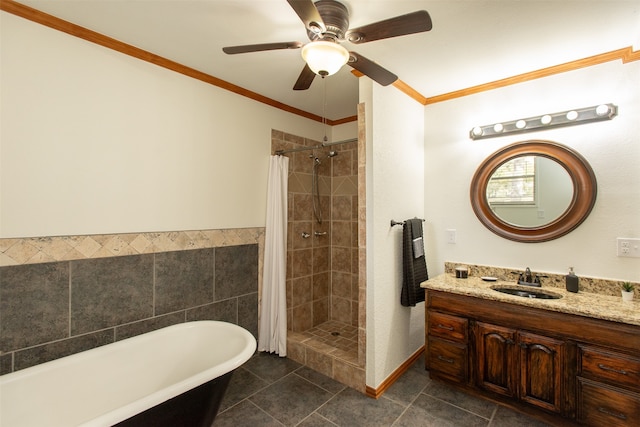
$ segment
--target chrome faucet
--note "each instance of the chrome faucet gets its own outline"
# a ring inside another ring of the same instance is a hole
[[[547,276],[535,274],[535,277],[528,266],[523,273],[511,272],[519,275],[517,282],[519,285],[523,285],[537,287],[541,287],[541,283],[540,278],[543,277],[547,277]]]
[[[531,283],[533,282],[532,278],[532,274],[530,269],[531,268],[527,267],[524,274],[525,274],[525,278],[524,276],[525,282]]]

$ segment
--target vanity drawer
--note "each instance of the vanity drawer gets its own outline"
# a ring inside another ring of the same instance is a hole
[[[627,388],[631,388],[635,391],[640,391],[640,359],[620,354],[606,352],[593,347],[580,346],[579,372],[581,376],[592,379]]]
[[[467,372],[468,358],[466,345],[445,341],[435,338],[429,338],[429,344],[428,355],[429,371],[436,372],[458,381],[466,381],[467,377]]]
[[[593,382],[585,379],[580,378],[578,385],[578,412],[577,410],[578,421],[584,424],[598,427],[605,426],[609,427],[626,426],[630,426],[637,427],[637,423],[640,418],[640,395]]]
[[[436,312],[429,312],[429,335],[459,342],[467,342],[468,319],[458,317]]]

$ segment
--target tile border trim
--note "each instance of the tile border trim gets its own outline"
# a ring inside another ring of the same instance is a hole
[[[261,249],[263,245],[265,231],[264,227],[219,229],[180,231],[84,235],[38,237],[26,238],[8,238],[0,239],[0,267],[8,266],[111,257],[155,253],[182,250],[198,249],[258,243]]]

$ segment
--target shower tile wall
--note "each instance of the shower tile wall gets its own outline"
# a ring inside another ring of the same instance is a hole
[[[339,155],[332,158],[331,201],[331,305],[330,320],[336,320],[358,327],[358,180],[357,142],[353,142],[335,147],[339,151]]]
[[[4,374],[173,324],[195,320],[221,320],[240,325],[257,336],[258,320],[259,244],[240,245],[134,255],[0,267],[0,374]]]
[[[290,153],[288,202],[287,290],[288,329],[298,333],[330,320],[335,320],[358,326],[358,256],[357,221],[358,217],[357,200],[357,143],[353,143],[331,147],[340,153],[336,156],[328,159],[329,148]],[[272,151],[314,146],[321,142],[273,130],[272,135]],[[323,222],[319,225],[314,218],[312,184],[313,159],[312,154],[320,159],[319,174],[319,184]],[[306,233],[311,236],[305,239],[302,233]]]

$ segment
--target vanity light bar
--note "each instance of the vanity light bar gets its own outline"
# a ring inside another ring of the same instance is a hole
[[[474,127],[469,134],[471,139],[475,140],[480,139],[501,136],[511,134],[543,130],[555,127],[568,126],[575,125],[604,120],[610,120],[617,115],[617,107],[613,104],[603,104],[595,106],[550,114],[488,125]]]

